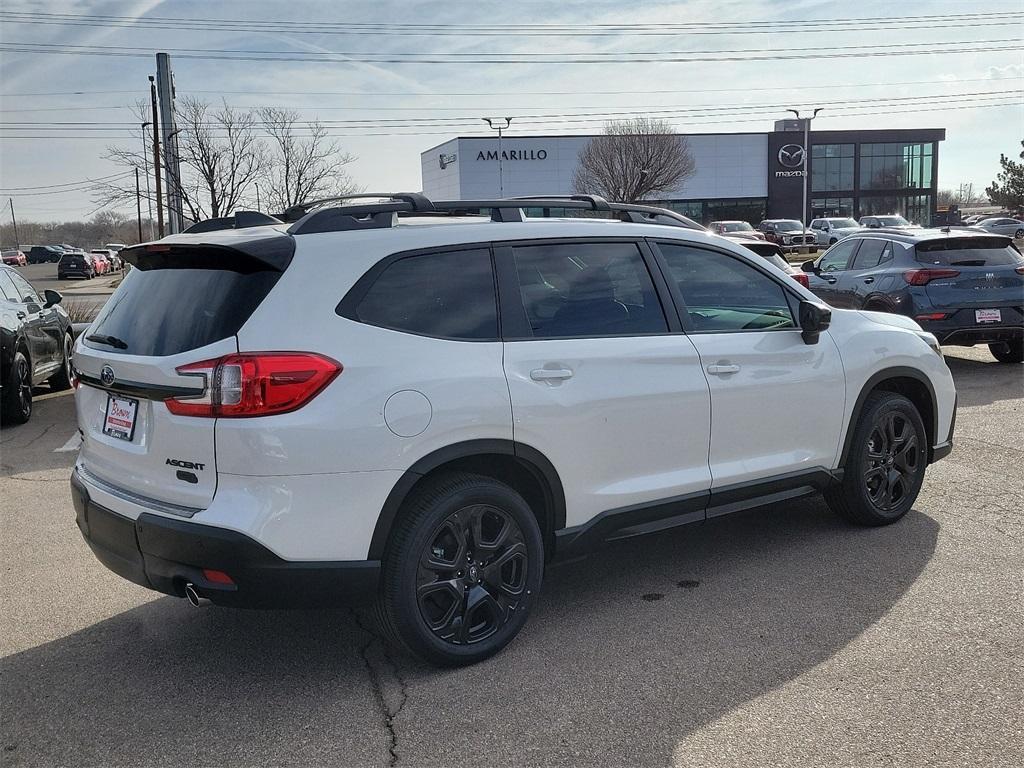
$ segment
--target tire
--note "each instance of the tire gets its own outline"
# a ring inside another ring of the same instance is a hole
[[[385,555],[376,609],[379,626],[390,640],[425,661],[441,666],[462,666],[482,661],[503,649],[520,631],[538,594],[543,577],[544,545],[536,518],[522,497],[509,486],[486,477],[467,473],[449,473],[427,483],[401,510]]]
[[[897,521],[909,511],[916,500],[924,478],[928,455],[927,436],[921,416],[912,402],[903,396],[892,392],[878,391],[869,394],[854,429],[854,434],[841,485],[825,491],[825,499],[832,510],[852,523],[868,526],[886,525]]]
[[[1024,339],[1018,339],[1018,340],[1000,343],[993,343],[988,345],[991,353],[999,363],[1011,364],[1024,362]]]
[[[838,241],[838,239],[834,238],[833,238],[829,240],[829,246],[835,245]]]
[[[1017,229],[1014,235],[1015,240],[1016,239],[1024,239],[1024,228],[1020,228],[1022,229]]]
[[[62,365],[60,371],[52,376],[48,381],[52,390],[57,391],[62,391],[71,388],[72,384],[71,361],[71,351],[73,343],[72,338],[70,334],[65,334],[62,361]]]
[[[2,399],[2,411],[4,424],[24,424],[31,418],[32,409],[31,368],[27,357],[19,350],[13,358],[7,380],[4,384]]]

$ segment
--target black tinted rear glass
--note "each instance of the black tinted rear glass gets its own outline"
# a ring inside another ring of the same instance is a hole
[[[1007,266],[1024,264],[1024,257],[1004,238],[950,238],[918,243],[915,250],[915,257],[918,262],[934,265],[949,266]]]
[[[282,275],[275,270],[236,271],[229,269],[198,268],[193,261],[180,268],[171,257],[164,260],[160,268],[131,270],[105,305],[89,335],[114,337],[124,342],[127,348],[101,347],[109,353],[154,356],[166,356],[201,347],[236,334]]]
[[[384,269],[359,302],[353,319],[373,325],[430,336],[453,339],[484,340],[498,338],[498,326],[494,282],[489,249],[475,249],[419,255],[401,259],[392,263]]]

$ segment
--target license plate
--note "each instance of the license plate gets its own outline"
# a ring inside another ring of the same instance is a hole
[[[138,406],[138,400],[108,395],[108,399],[103,429],[104,434],[130,442],[133,438]]]
[[[1001,311],[998,309],[980,309],[975,312],[977,323],[997,323],[1001,322]]]

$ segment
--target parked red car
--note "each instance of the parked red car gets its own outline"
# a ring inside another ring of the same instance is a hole
[[[105,274],[111,272],[111,262],[108,251],[101,249],[93,249],[90,253],[96,266],[97,274]]]
[[[2,263],[13,266],[25,266],[27,262],[26,255],[19,249],[3,249],[0,253],[2,256]]]

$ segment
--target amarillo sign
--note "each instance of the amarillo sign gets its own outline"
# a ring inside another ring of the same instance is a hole
[[[537,150],[504,150],[500,153],[502,161],[519,160],[545,160],[547,157],[547,152],[544,148]],[[499,159],[499,152],[491,150],[487,151],[480,150],[476,158],[477,161],[487,161],[491,160],[496,161]]]

